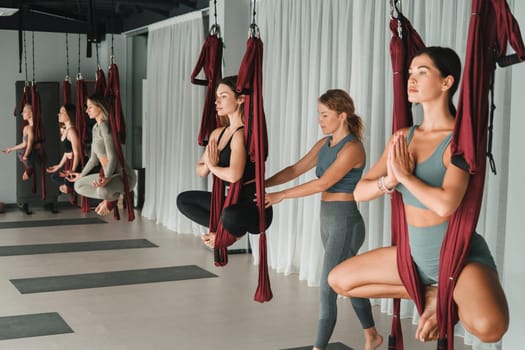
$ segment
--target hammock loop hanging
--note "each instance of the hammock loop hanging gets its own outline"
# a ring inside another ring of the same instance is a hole
[[[390,18],[393,19],[398,19],[400,14],[401,14],[402,10],[401,4],[401,0],[390,0]]]

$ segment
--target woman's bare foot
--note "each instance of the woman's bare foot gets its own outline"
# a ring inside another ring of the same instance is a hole
[[[371,327],[364,330],[365,336],[365,350],[376,350],[383,342],[383,337],[378,333],[376,328],[375,327]]]
[[[106,200],[101,201],[95,209],[95,211],[96,213],[101,216],[105,216],[109,214],[111,211],[108,207],[108,201]]]
[[[65,194],[69,193],[68,192],[67,186],[64,184],[65,185],[60,185],[59,187],[59,191]]]
[[[429,286],[425,286],[425,308],[420,318],[416,332],[416,339],[417,339],[423,342],[433,340],[437,340],[439,336],[439,332],[437,324],[436,310],[437,306],[437,287]]]
[[[214,232],[208,232],[208,233],[201,236],[201,238],[206,246],[207,246],[213,249],[215,244],[216,233]]]
[[[24,172],[22,176],[22,178],[25,182],[26,181],[28,180],[30,176],[27,170],[25,171]]]

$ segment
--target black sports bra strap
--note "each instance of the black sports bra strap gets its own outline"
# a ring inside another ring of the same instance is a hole
[[[239,127],[231,134],[230,139],[227,144],[229,144],[230,143],[232,138],[233,138],[233,135],[239,130],[245,127],[243,125]],[[226,126],[221,133],[218,138],[217,143],[219,143],[226,129]]]
[[[224,127],[220,134],[218,138],[217,143],[217,145],[220,141],[227,128],[228,127]]]

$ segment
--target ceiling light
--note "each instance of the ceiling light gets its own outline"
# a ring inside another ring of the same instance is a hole
[[[0,16],[11,16],[17,12],[18,12],[19,9],[11,8],[4,8],[0,7]]]

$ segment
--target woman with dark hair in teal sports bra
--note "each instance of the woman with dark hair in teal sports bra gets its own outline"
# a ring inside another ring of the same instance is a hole
[[[274,193],[267,193],[265,198],[266,206],[276,204],[287,198],[296,198],[321,193],[320,227],[321,239],[325,249],[320,284],[320,309],[316,341],[313,350],[321,350],[326,348],[335,327],[337,316],[337,295],[328,284],[328,274],[337,264],[357,254],[365,239],[365,225],[353,196],[354,189],[361,177],[366,160],[365,152],[362,143],[363,125],[360,117],[356,115],[353,100],[344,90],[333,89],[320,96],[318,102],[318,121],[323,133],[328,136],[319,140],[306,155],[294,164],[285,168],[266,181],[266,187],[275,186],[289,182],[316,166],[317,179]],[[364,331],[365,339],[364,350],[375,350],[382,344],[383,339],[376,329],[369,300],[365,298],[351,298],[351,303]]]
[[[436,302],[440,249],[451,216],[457,209],[466,193],[470,174],[451,163],[450,142],[455,122],[455,109],[451,99],[459,84],[461,65],[459,58],[453,50],[440,47],[427,47],[414,56],[409,67],[408,96],[410,102],[421,104],[425,116],[421,124],[396,132],[390,139],[380,159],[361,180],[354,193],[357,201],[368,201],[395,190],[402,192],[408,230],[410,251],[425,289],[425,307],[416,330],[416,338],[421,341],[435,340],[438,336],[436,313]],[[476,233],[472,237],[469,254],[455,285],[453,298],[458,307],[459,318],[466,330],[485,342],[494,342],[500,340],[508,327],[509,317],[507,302],[499,280],[494,261],[483,237]],[[397,246],[374,249],[348,260],[339,265],[330,273],[329,280],[331,286],[341,294],[356,297],[391,298],[411,298],[400,279],[396,260]]]

